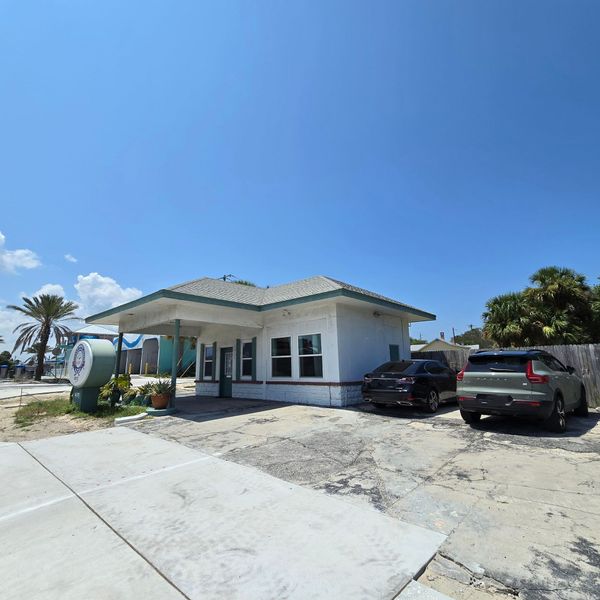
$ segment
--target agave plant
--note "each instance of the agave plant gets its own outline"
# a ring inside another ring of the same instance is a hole
[[[23,297],[23,306],[10,305],[7,307],[20,312],[29,319],[15,328],[14,332],[19,334],[14,346],[13,353],[18,349],[22,351],[36,343],[37,355],[37,365],[35,373],[35,379],[40,381],[44,367],[44,359],[51,334],[58,345],[68,334],[69,328],[60,322],[66,319],[77,319],[75,312],[79,306],[73,302],[69,301],[58,295],[42,294],[31,298]]]
[[[168,394],[172,396],[174,394],[175,390],[170,380],[166,379],[158,379],[155,383],[151,384],[152,388],[152,394],[155,395]]]

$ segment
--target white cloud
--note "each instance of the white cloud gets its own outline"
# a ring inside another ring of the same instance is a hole
[[[0,351],[8,350],[11,353],[18,334],[13,334],[13,330],[21,323],[27,320],[25,316],[17,311],[3,307],[0,311],[0,336],[4,339],[4,343],[0,345]]]
[[[103,276],[95,272],[84,275],[78,275],[75,288],[79,297],[73,300],[80,306],[77,312],[78,316],[85,317],[133,300],[141,296],[142,292],[134,287],[124,288],[111,277]],[[0,344],[0,351],[5,349],[12,350],[17,335],[12,333],[14,328],[27,319],[21,313],[7,308],[3,305],[0,309],[0,334],[4,339],[4,344]],[[64,287],[59,284],[47,283],[33,294],[20,294],[29,297],[44,293],[61,295],[66,298]],[[81,321],[67,321],[66,324],[75,329],[86,325]],[[21,300],[13,304],[22,305]]]
[[[10,273],[16,273],[18,269],[32,269],[40,266],[41,262],[38,257],[33,251],[26,249],[8,250],[4,248],[6,238],[0,231],[0,271],[4,271]]]
[[[38,296],[42,294],[55,295],[65,297],[65,292],[63,287],[59,284],[47,283],[34,293],[33,296]]]
[[[64,255],[65,260],[72,263],[77,263],[78,261],[78,259],[72,255],[68,253]]]
[[[136,288],[123,288],[116,281],[110,277],[103,276],[95,272],[93,272],[85,276],[81,275],[77,276],[77,282],[74,286],[79,296],[79,303],[81,307],[80,314],[83,316],[88,316],[136,299],[142,296],[142,291]]]

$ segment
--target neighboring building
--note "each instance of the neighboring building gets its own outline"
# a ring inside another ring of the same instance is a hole
[[[464,345],[454,344],[440,338],[436,338],[430,342],[419,344],[413,344],[409,347],[411,352],[441,351],[471,350],[475,350],[479,349],[479,345]]]
[[[166,336],[135,334],[125,334],[123,337],[120,369],[121,373],[144,374],[169,373],[171,369],[171,364],[173,348],[173,338]],[[180,344],[178,362],[180,374],[192,376],[194,372],[193,366],[196,359],[196,346],[190,339],[186,339]],[[118,342],[118,338],[114,332],[112,342],[116,348]]]
[[[171,368],[173,345],[173,338],[168,336],[125,334],[123,338],[120,373],[144,374],[169,373]],[[95,324],[85,326],[70,333],[65,349],[64,356],[48,363],[48,368],[56,370],[56,362],[59,366],[68,363],[68,358],[71,350],[78,341],[84,339],[105,339],[111,341],[116,348],[119,333],[115,327],[109,327]],[[186,339],[180,344],[178,362],[179,374],[193,375],[196,356],[195,344],[190,339]]]
[[[196,351],[196,391],[198,395],[275,400],[287,402],[333,406],[344,406],[359,401],[362,378],[365,372],[386,361],[410,357],[409,322],[435,320],[435,315],[374,293],[324,276],[318,276],[288,284],[267,288],[252,287],[212,278],[202,278],[162,290],[88,318],[88,323],[118,326],[119,331],[142,334],[195,336],[198,340]]]

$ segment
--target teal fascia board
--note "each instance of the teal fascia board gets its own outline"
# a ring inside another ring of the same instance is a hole
[[[412,307],[373,297],[349,290],[342,289],[327,292],[265,305],[260,307],[261,311],[276,309],[303,303],[339,297],[345,297],[363,301],[380,306],[413,314],[435,320],[436,316],[432,314]]]
[[[294,305],[340,297],[345,297],[362,301],[394,310],[406,312],[432,320],[436,319],[435,315],[412,307],[373,297],[346,289],[340,289],[264,305],[255,305],[193,295],[167,290],[161,290],[128,303],[91,316],[85,319],[86,323],[92,323],[99,319],[126,311],[161,298],[165,298],[190,302],[235,308],[256,312],[261,312]]]

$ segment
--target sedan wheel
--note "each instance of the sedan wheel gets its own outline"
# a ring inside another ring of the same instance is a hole
[[[432,389],[427,393],[426,408],[428,412],[433,413],[437,412],[439,405],[439,396],[436,390]]]

